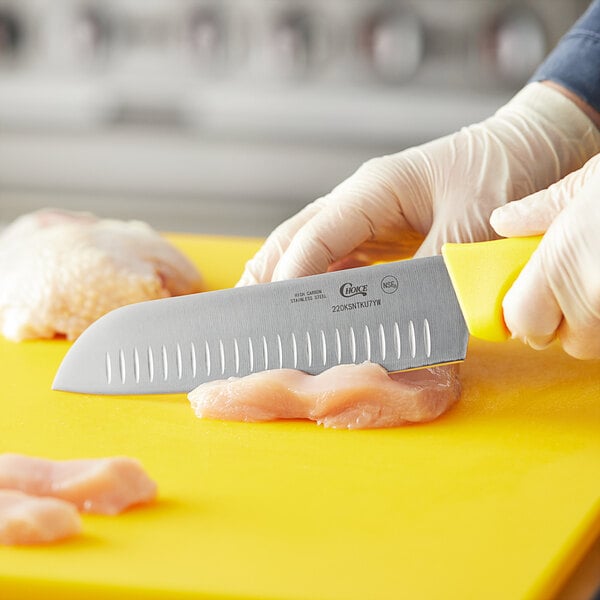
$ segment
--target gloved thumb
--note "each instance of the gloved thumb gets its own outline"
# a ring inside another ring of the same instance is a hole
[[[512,202],[494,210],[490,217],[490,224],[499,235],[506,237],[537,235],[544,233],[558,215],[562,211],[572,198],[576,197],[584,186],[596,173],[600,172],[600,155],[596,155],[580,169],[570,174],[549,187],[528,196],[521,200]]]
[[[600,155],[596,155],[582,168],[547,189],[495,211],[492,223],[497,232],[503,235],[528,235],[546,232],[539,246],[505,297],[503,303],[504,319],[513,336],[538,349],[545,347],[558,336],[563,347],[569,354],[580,358],[600,357],[600,273],[597,260],[600,255],[600,238],[597,233],[600,220],[600,203],[597,198],[600,187]]]

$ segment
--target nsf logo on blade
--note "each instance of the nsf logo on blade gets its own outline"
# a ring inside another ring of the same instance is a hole
[[[340,286],[339,292],[344,298],[348,298],[359,295],[363,296],[367,296],[368,285],[366,284],[357,285],[347,282]]]
[[[399,287],[399,284],[397,278],[391,275],[388,275],[383,278],[381,282],[381,288],[384,293],[391,294],[397,291]]]

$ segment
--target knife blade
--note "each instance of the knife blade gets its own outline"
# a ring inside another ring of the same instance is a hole
[[[388,263],[282,281],[143,302],[124,306],[108,313],[88,327],[69,349],[59,368],[52,386],[55,390],[111,395],[187,393],[203,382],[278,368],[294,368],[314,375],[338,364],[375,362],[392,372],[463,361],[466,356],[469,333],[495,340],[507,336],[501,315],[501,299],[537,244],[540,238],[522,238],[474,244],[447,244],[439,256]]]

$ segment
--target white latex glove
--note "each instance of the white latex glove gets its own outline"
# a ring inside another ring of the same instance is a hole
[[[600,358],[600,154],[593,158],[581,169],[574,172],[555,184],[526,198],[495,210],[491,217],[491,224],[499,234],[506,237],[545,234],[539,246],[505,297],[503,307],[505,321],[512,334],[537,349],[544,348],[558,336],[565,351],[577,358]]]
[[[478,241],[497,237],[488,223],[493,209],[545,187],[583,165],[588,158],[600,150],[600,132],[574,103],[555,90],[541,83],[531,83],[493,116],[456,133],[399,153],[370,160],[329,194],[315,201],[274,230],[256,256],[248,262],[238,285],[285,279],[323,272],[328,269],[372,263],[377,260],[391,260],[408,256],[407,244],[425,239],[416,255],[436,254],[446,241]]]

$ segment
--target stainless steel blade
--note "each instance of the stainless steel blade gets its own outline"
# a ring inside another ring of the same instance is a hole
[[[464,360],[466,352],[468,331],[442,257],[432,257],[353,269],[284,281],[133,304],[114,310],[91,325],[72,346],[62,363],[53,384],[54,389],[99,394],[136,394],[187,393],[203,382],[277,368],[292,368],[315,374],[340,363],[377,362],[390,371],[395,371]]]

